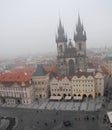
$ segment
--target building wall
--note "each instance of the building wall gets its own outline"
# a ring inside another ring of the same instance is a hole
[[[78,96],[82,97],[82,98],[86,97],[90,97],[94,99],[95,97],[99,96],[103,96],[104,94],[104,78],[102,74],[98,72],[99,73],[97,73],[93,75],[85,76],[83,75],[79,77],[80,76],[73,76],[71,80],[70,80],[67,78],[66,77],[62,79],[57,79],[55,78],[50,81],[50,92],[51,96],[60,96],[64,97],[64,95],[68,96],[69,95],[73,97]]]
[[[33,87],[32,85],[25,87],[27,86],[21,86],[21,84],[13,83],[13,84],[6,86],[4,85],[6,84],[0,84],[0,102],[2,103],[13,104],[18,103],[16,104],[20,103],[19,104],[21,103],[24,104],[28,104],[32,103],[34,98],[33,97]]]
[[[103,96],[104,94],[104,76],[100,73],[98,72],[95,76],[95,95],[97,96],[100,95],[98,96]]]
[[[51,96],[62,96],[63,97],[68,96],[72,96],[72,92],[71,83],[67,77],[66,77],[62,79],[57,79],[55,78],[51,80],[50,85],[50,92]]]
[[[32,79],[34,84],[34,88],[35,94],[34,92],[35,96],[35,99],[44,98],[48,98],[49,96],[49,76],[48,75],[46,76],[38,76],[32,77]]]
[[[88,96],[86,97],[90,96],[94,98],[95,98],[95,88],[94,84],[95,86],[94,82],[95,82],[93,77],[91,76],[86,77],[84,76],[79,77],[75,76],[72,78],[72,96],[74,97],[75,96],[79,96],[80,95],[83,99],[84,96]]]

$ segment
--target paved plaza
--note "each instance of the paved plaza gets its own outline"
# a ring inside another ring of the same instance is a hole
[[[109,129],[108,125],[103,123],[103,119],[100,115],[99,117],[99,112],[95,112],[75,111],[70,111],[52,110],[42,110],[30,109],[14,108],[10,108],[6,107],[6,108],[1,107],[0,110],[0,117],[16,117],[16,126],[14,126],[13,130],[105,130],[109,130]],[[102,115],[101,113],[102,117],[104,115],[104,111]],[[67,125],[64,123],[69,122]],[[4,127],[2,127],[1,130],[3,130]],[[5,128],[4,130],[6,130]],[[11,128],[10,130],[12,130]],[[101,129],[100,128],[101,126]]]
[[[25,108],[34,109],[45,110],[43,109],[50,110],[63,110],[67,111],[65,110],[78,111],[97,111],[102,107],[103,99],[104,98],[99,98],[95,100],[91,99],[86,99],[83,101],[56,101],[44,100],[40,100],[37,102],[35,102],[31,104],[25,105],[21,104],[19,105],[5,104],[1,104],[1,107],[9,107],[14,108],[12,107],[21,108]]]
[[[102,106],[104,102],[104,98],[98,98],[94,100],[92,99],[86,99],[83,101],[63,101],[65,100],[59,101],[50,101],[49,99],[45,100],[40,100],[28,105],[18,104],[20,105],[14,104],[16,105],[6,104],[1,104],[0,107],[0,118],[5,117],[9,117],[16,118],[16,126],[14,126],[13,130],[109,130],[109,126],[108,124],[103,122],[104,114],[107,112],[105,111],[100,111],[102,110]],[[7,126],[8,125],[7,122],[5,122],[7,125],[3,125],[1,128],[1,130],[7,130],[6,128]]]
[[[106,113],[106,109],[104,109],[101,107],[103,102],[103,98],[95,100],[86,100],[82,102],[76,102],[70,101],[72,102],[59,101],[55,102],[47,100],[42,100],[29,105],[10,105],[4,104],[0,106],[0,118],[3,117],[9,117],[16,118],[16,124],[13,129],[14,130],[109,130],[109,124],[104,122],[104,117]],[[2,128],[7,128],[4,126],[0,129],[3,130]]]

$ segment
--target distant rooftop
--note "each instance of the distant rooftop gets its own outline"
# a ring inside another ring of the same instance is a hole
[[[107,56],[102,60],[112,60],[112,56]]]

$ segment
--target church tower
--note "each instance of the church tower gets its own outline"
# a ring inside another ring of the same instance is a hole
[[[77,51],[77,56],[78,64],[79,68],[77,68],[81,71],[86,71],[87,65],[86,64],[87,60],[86,53],[86,42],[87,38],[86,37],[86,33],[84,29],[83,24],[81,22],[79,14],[78,17],[78,22],[76,26],[76,31],[74,35],[75,46]]]
[[[67,47],[67,36],[65,35],[64,28],[62,25],[60,18],[59,20],[59,24],[56,37],[57,49],[57,55],[58,69],[58,74],[61,75],[66,75],[66,67],[64,58]]]
[[[67,46],[67,36],[65,36],[64,27],[63,28],[60,18],[59,21],[58,33],[56,37],[57,48],[58,56],[64,56],[65,51]]]

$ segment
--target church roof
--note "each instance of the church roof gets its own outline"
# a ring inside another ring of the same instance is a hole
[[[46,72],[41,64],[38,64],[36,70],[33,74],[33,76],[45,76],[46,74]]]

